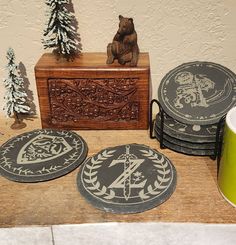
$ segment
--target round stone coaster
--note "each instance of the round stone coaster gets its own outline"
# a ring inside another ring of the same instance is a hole
[[[1,175],[11,180],[21,182],[37,182],[50,180],[64,175],[75,169],[83,162],[87,155],[88,148],[84,140],[76,133],[69,131],[59,130],[43,129],[41,130],[37,130],[25,133],[15,137],[9,140],[0,147],[0,175]]]
[[[194,125],[182,123],[172,118],[166,114],[164,116],[164,127],[163,131],[168,135],[182,140],[184,141],[200,143],[214,143],[216,139],[217,124],[207,125]],[[160,129],[161,125],[161,119],[159,114],[157,114],[156,117],[156,124],[155,124],[158,129]]]
[[[214,150],[210,150],[204,149],[206,150],[200,149],[193,149],[189,148],[179,145],[176,144],[171,141],[164,139],[163,141],[163,145],[167,148],[177,152],[180,153],[186,154],[186,155],[203,156],[210,156],[214,155]],[[155,135],[158,141],[160,141],[160,136],[158,132],[157,131],[153,131],[155,132]]]
[[[95,207],[108,212],[117,213],[138,213],[155,207],[166,201],[171,196],[175,189],[176,183],[176,171],[169,159],[155,150],[148,147],[149,146],[134,144],[128,144],[105,149],[87,160],[81,168],[77,178],[78,189],[85,199]]]
[[[184,147],[192,149],[207,150],[214,150],[215,148],[215,143],[196,143],[192,142],[184,141],[179,138],[172,137],[164,133],[163,135],[164,139],[174,144]],[[155,128],[154,130],[160,135],[160,129],[156,127]]]
[[[235,105],[236,101],[236,75],[228,69],[218,64],[207,62],[198,62],[185,63],[170,71],[161,81],[158,91],[158,98],[165,112],[172,117],[177,120],[184,123],[196,125],[207,125],[217,123],[220,119],[223,116]]]

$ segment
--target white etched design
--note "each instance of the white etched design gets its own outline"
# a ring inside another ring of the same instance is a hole
[[[108,167],[106,161],[113,157],[114,150],[105,150],[97,156],[95,156],[88,160],[84,166],[81,174],[81,178],[84,188],[88,190],[92,195],[104,201],[107,200],[110,204],[111,202],[121,205],[136,203],[142,203],[153,199],[154,198],[158,197],[168,190],[173,180],[173,170],[171,165],[165,157],[151,150],[139,150],[144,156],[142,160],[135,155],[130,153],[130,145],[125,145],[125,152],[111,162]],[[115,167],[118,164],[123,164],[124,168],[122,172],[110,185],[102,184],[102,179],[99,179],[100,171],[105,171],[104,167],[109,168]],[[151,163],[148,161],[151,165],[147,166],[149,172],[154,173],[155,179],[148,182],[148,178],[147,173],[143,174],[142,170],[146,169],[144,165],[140,170],[140,165],[145,162],[145,158],[151,159]],[[115,189],[122,189],[116,192]]]
[[[208,107],[209,105],[210,100],[207,100],[204,96],[203,91],[207,92],[210,90],[214,89],[215,83],[205,75],[203,74],[199,74],[193,75],[191,72],[185,71],[181,72],[179,72],[175,77],[175,82],[181,85],[177,88],[176,93],[176,97],[174,100],[174,106],[177,108],[182,108],[184,107],[183,102],[186,104],[190,104],[191,107],[198,107],[196,106],[204,107]],[[215,97],[219,97],[219,94],[215,95],[213,96]]]
[[[109,200],[114,198],[115,196],[115,192],[112,190],[108,190],[106,186],[102,185],[101,184],[97,177],[98,170],[102,165],[103,161],[109,159],[107,158],[111,158],[115,152],[115,150],[111,150],[111,151],[104,150],[102,153],[97,156],[97,159],[94,157],[91,158],[91,164],[85,164],[85,169],[83,172],[84,177],[83,180],[88,185],[86,188],[91,191],[94,195]]]
[[[144,156],[151,160],[154,164],[153,166],[156,168],[157,172],[156,179],[153,184],[154,185],[148,185],[146,190],[144,189],[139,192],[139,197],[143,200],[149,199],[153,197],[153,196],[157,196],[166,191],[170,185],[172,181],[173,175],[172,171],[171,166],[165,159],[162,155],[159,159],[158,154],[153,151],[151,149],[149,150],[139,150],[143,153],[143,157]]]
[[[56,177],[60,176],[60,174],[64,174],[74,166],[78,166],[81,160],[86,156],[84,155],[87,151],[87,146],[79,136],[75,133],[68,131],[60,130],[62,131],[56,131],[48,129],[43,129],[41,130],[35,130],[15,137],[0,147],[0,171],[3,176],[7,175],[10,179],[14,177],[14,180],[18,179],[17,180],[25,182],[34,182],[46,180]],[[55,161],[48,162],[42,161],[40,165],[39,163],[33,164],[21,164],[17,163],[17,158],[18,154],[14,155],[11,153],[15,151],[13,150],[19,151],[18,144],[22,145],[22,142],[26,141],[30,142],[33,137],[34,139],[36,134],[38,136],[43,134],[47,136],[61,137],[68,142],[72,149],[67,154],[63,154],[60,158],[55,158]]]
[[[20,164],[32,164],[39,163],[52,160],[57,158],[67,153],[72,150],[72,148],[63,137],[53,136],[48,135],[44,134],[40,134],[33,138],[26,144],[22,147],[18,154],[17,159],[17,163]]]
[[[105,199],[110,200],[115,197],[115,193],[113,189],[123,189],[123,197],[126,201],[130,199],[132,189],[144,188],[147,180],[143,177],[142,172],[136,171],[145,160],[146,159],[138,159],[134,154],[130,154],[130,146],[126,144],[126,153],[122,154],[115,160],[110,163],[109,168],[121,163],[124,165],[124,170],[120,176],[119,176],[107,187],[101,184],[97,177],[98,170],[102,165],[103,161],[107,160],[108,158],[112,157],[115,150],[109,151],[106,150],[99,154],[97,158],[93,157],[91,159],[91,163],[85,164],[85,169],[83,172],[84,177],[83,179],[86,184],[89,185],[85,187],[89,190],[95,195]]]
[[[135,155],[130,153],[130,146],[126,144],[126,152],[123,154],[119,156],[117,160],[113,160],[109,166],[110,167],[114,166],[114,165],[122,163],[124,167],[124,169],[123,173],[119,176],[117,178],[109,187],[110,188],[121,188],[123,189],[123,193],[125,200],[128,200],[130,197],[132,189],[133,188],[137,189],[138,188],[144,188],[144,187],[146,183],[147,179],[143,180],[142,177],[142,173],[136,172],[135,172],[139,166],[146,160],[144,159],[138,159]],[[132,174],[136,175],[134,181],[132,181]]]

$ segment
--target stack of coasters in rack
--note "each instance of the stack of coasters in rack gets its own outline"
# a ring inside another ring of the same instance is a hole
[[[165,114],[164,124],[163,131],[163,144],[168,148],[178,152],[190,155],[196,155],[203,156],[214,155],[215,145],[216,136],[217,124],[210,125],[204,126],[206,125],[193,125],[181,123],[172,118]],[[161,124],[161,118],[159,114],[157,114],[156,119],[155,126],[154,124],[155,135],[158,140],[160,140]]]
[[[163,133],[161,130],[161,116],[157,113],[154,129],[156,138],[160,141],[160,135],[163,135],[162,144],[166,147],[178,152],[190,155],[211,156],[215,154],[217,126],[220,120],[236,103],[236,75],[228,69],[218,64],[207,62],[201,62],[200,61],[183,64],[170,71],[161,81],[158,91],[158,96],[161,107],[163,111]],[[220,132],[222,133],[223,124],[221,125]]]
[[[84,198],[92,205],[97,208],[107,212],[118,213],[138,213],[155,207],[163,203],[171,196],[174,191],[176,186],[177,176],[176,171],[174,166],[168,158],[159,152],[144,145],[134,144],[130,144],[128,145],[122,145],[110,148],[104,149],[93,156],[87,159],[81,168],[77,178],[78,189]]]

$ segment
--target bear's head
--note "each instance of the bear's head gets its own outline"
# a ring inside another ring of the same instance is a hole
[[[131,34],[134,32],[134,27],[133,20],[132,18],[128,18],[124,17],[121,15],[119,15],[119,20],[120,20],[118,32],[117,33],[121,36],[123,36]]]

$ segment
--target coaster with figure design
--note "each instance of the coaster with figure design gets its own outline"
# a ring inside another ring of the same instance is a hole
[[[118,213],[138,213],[155,207],[163,203],[171,196],[175,189],[177,177],[175,168],[169,159],[159,152],[144,145],[134,144],[127,144],[105,149],[85,161],[78,174],[77,181],[78,189],[87,201],[97,208],[107,212]]]
[[[59,130],[44,129],[42,130],[36,130],[19,135],[9,140],[0,147],[0,175],[14,181],[21,182],[37,182],[50,180],[64,175],[70,172],[79,166],[83,162],[87,155],[88,148],[86,142],[77,134],[71,131]]]
[[[188,124],[197,125],[209,125],[217,123],[229,110],[231,108],[236,105],[236,75],[229,69],[221,65],[210,62],[201,62],[197,61],[183,64],[170,71],[161,81],[158,91],[158,97],[162,107],[167,114],[177,121]]]

